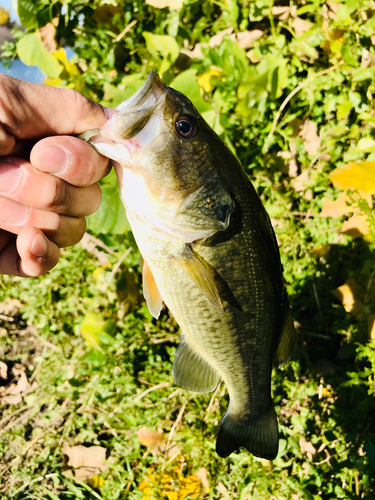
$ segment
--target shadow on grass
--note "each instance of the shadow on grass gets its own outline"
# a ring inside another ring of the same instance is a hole
[[[355,239],[348,245],[332,245],[328,254],[316,260],[315,277],[308,277],[294,286],[294,293],[291,298],[295,320],[300,324],[298,346],[292,359],[299,359],[302,371],[320,385],[320,393],[311,399],[316,421],[309,426],[311,434],[305,438],[311,441],[314,434],[319,437],[317,446],[327,456],[320,464],[327,463],[329,475],[340,476],[346,468],[353,469],[353,495],[346,498],[375,498],[375,385],[374,381],[375,351],[369,344],[369,329],[375,313],[375,254],[362,239]],[[347,282],[354,298],[351,312],[346,311],[334,291]],[[316,487],[312,493],[319,494],[320,487]],[[360,351],[365,354],[359,359]]]

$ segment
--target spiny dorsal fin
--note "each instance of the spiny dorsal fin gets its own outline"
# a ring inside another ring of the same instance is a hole
[[[187,273],[208,299],[218,308],[220,312],[224,311],[216,284],[209,270],[206,266],[193,251],[189,245],[185,245],[183,251],[174,258],[183,270],[187,272]]]
[[[273,362],[276,367],[286,363],[291,358],[293,351],[295,343],[296,337],[296,333],[288,299],[285,298],[282,330],[278,345],[276,350],[273,356]]]
[[[142,273],[143,279],[143,293],[149,310],[152,316],[158,319],[162,308],[162,298],[157,287],[154,277],[150,268],[145,260],[143,260],[143,269]]]
[[[176,384],[182,388],[187,390],[201,393],[205,393],[214,391],[219,381],[220,377],[214,370],[197,352],[193,350],[187,342],[183,334],[182,333],[180,339],[181,341],[176,352],[176,356],[172,370],[174,380]]]

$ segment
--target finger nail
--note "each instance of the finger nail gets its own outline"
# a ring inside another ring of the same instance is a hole
[[[67,169],[69,165],[70,155],[69,151],[64,148],[60,146],[48,146],[41,151],[37,158],[37,167],[42,171],[54,174],[59,175],[63,174]]]
[[[35,238],[29,251],[32,255],[38,258],[40,258],[45,257],[48,251],[48,243],[47,239],[43,233],[38,233]]]
[[[5,161],[0,162],[0,192],[7,193],[12,193],[16,190],[21,178],[23,173],[20,167],[11,163],[7,160],[3,160]]]
[[[28,214],[28,207],[11,200],[4,198],[0,198],[0,223],[11,225],[22,225],[26,221]]]

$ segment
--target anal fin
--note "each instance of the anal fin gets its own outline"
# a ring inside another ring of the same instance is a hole
[[[157,287],[154,277],[150,268],[145,260],[143,260],[143,268],[142,272],[143,284],[143,293],[149,310],[152,316],[158,319],[162,308],[162,298]]]
[[[183,251],[174,258],[180,266],[191,278],[209,300],[218,308],[220,312],[223,312],[223,307],[216,284],[209,270],[205,265],[193,251],[189,245],[185,245]]]
[[[177,385],[184,389],[195,392],[205,393],[214,391],[220,379],[220,377],[214,369],[195,351],[191,347],[186,340],[183,333],[180,338],[181,341],[176,352],[176,355],[172,370],[174,380]]]
[[[224,458],[228,456],[242,446],[244,447],[254,455],[271,461],[277,457],[279,443],[278,430],[278,425],[275,411],[272,403],[268,409],[263,415],[251,415],[240,418],[236,418],[232,416],[229,409],[224,416],[221,422],[216,445],[216,451],[218,455]]]

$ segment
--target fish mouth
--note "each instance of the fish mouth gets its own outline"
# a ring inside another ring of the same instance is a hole
[[[149,75],[145,83],[129,98],[120,104],[116,109],[121,112],[140,111],[149,108],[155,108],[167,90],[166,86],[160,79],[155,70],[152,70]]]
[[[145,83],[129,98],[120,104],[111,118],[101,129],[90,130],[78,136],[87,141],[101,154],[119,163],[130,158],[134,149],[141,146],[141,142],[147,142],[149,135],[155,132],[157,125],[153,131],[151,130],[142,140],[138,138],[138,144],[132,143],[132,139],[139,134],[149,121],[156,109],[162,106],[166,95],[168,91],[168,87],[163,83],[155,71],[150,72]]]

